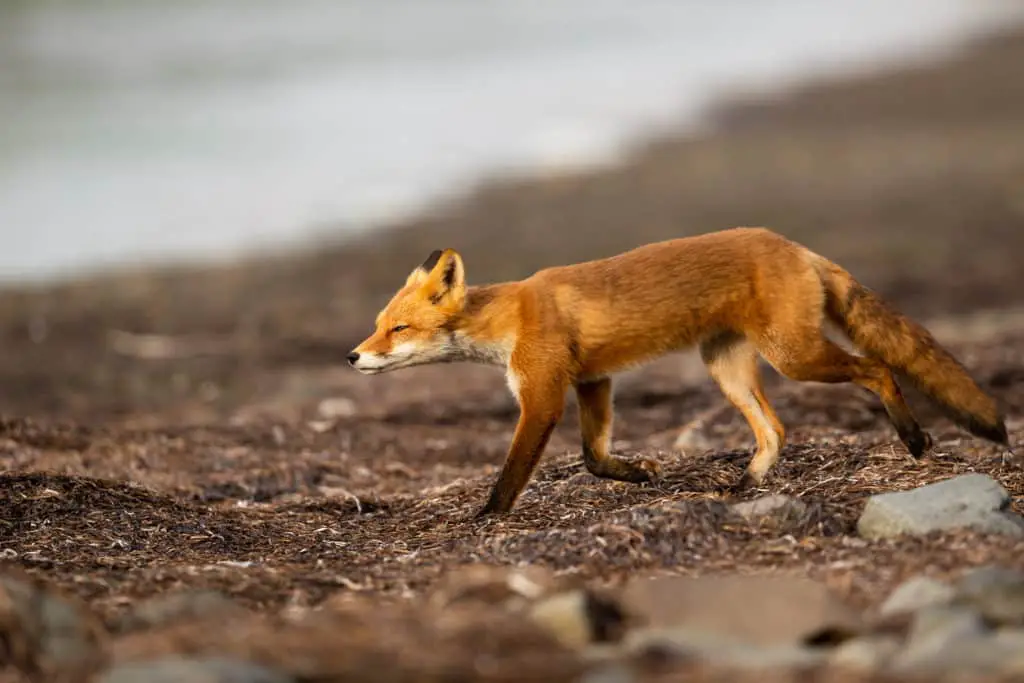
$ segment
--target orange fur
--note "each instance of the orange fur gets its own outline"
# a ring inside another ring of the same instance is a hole
[[[785,438],[783,427],[764,396],[756,363],[759,354],[785,376],[801,381],[854,382],[878,394],[903,443],[918,457],[930,444],[903,399],[893,373],[907,375],[966,429],[991,440],[1007,444],[1005,424],[993,400],[982,392],[959,363],[920,326],[890,309],[836,264],[765,228],[737,228],[646,245],[609,258],[545,269],[521,281],[468,288],[461,256],[453,250],[436,251],[417,268],[378,316],[376,331],[350,354],[349,361],[362,372],[372,374],[425,363],[475,361],[503,366],[521,410],[506,462],[481,513],[510,511],[529,479],[564,408],[565,394],[572,386],[579,400],[584,465],[594,475],[630,482],[648,481],[658,470],[651,461],[628,462],[609,454],[612,415],[610,375],[670,352],[696,346],[724,395],[744,415],[756,436],[757,450],[740,483],[760,483],[777,459]],[[840,325],[865,356],[852,356],[826,338],[822,327],[826,318]]]

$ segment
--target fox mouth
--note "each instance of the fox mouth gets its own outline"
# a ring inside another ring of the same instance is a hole
[[[393,368],[394,363],[390,363],[386,361],[380,362],[379,361],[375,364],[371,365],[363,365],[357,364],[353,365],[353,368],[363,375],[374,375],[383,373]]]
[[[375,367],[354,367],[358,372],[365,375],[373,375],[380,374],[385,371],[383,368]]]
[[[400,344],[389,353],[369,352],[365,353],[353,352],[349,358],[351,366],[363,374],[373,375],[422,364],[426,362],[431,362],[436,354],[432,354],[429,350],[409,344]]]
[[[406,358],[378,357],[373,360],[371,364],[364,364],[357,363],[352,366],[363,375],[374,375],[381,374],[415,364],[415,359],[411,357]]]

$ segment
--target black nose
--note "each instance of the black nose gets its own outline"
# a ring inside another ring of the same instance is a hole
[[[360,356],[359,352],[352,352],[347,355],[347,359],[350,364],[353,365],[357,362]]]

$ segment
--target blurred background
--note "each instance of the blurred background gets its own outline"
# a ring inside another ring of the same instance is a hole
[[[230,409],[240,400],[280,390],[281,367],[333,367],[372,324],[372,315],[411,268],[439,245],[463,250],[471,282],[520,277],[544,265],[606,255],[647,241],[747,224],[768,225],[838,259],[914,314],[942,314],[1017,304],[1022,297],[1018,262],[1024,246],[1024,87],[1024,4],[1008,0],[771,0],[711,3],[694,0],[548,0],[544,2],[443,0],[0,0],[0,323],[7,352],[0,368],[6,389],[0,410],[102,415],[145,412],[181,398]]]
[[[738,88],[768,89],[807,76],[932,55],[1022,13],[1018,3],[985,0],[908,0],[820,2],[801,0],[707,3],[694,0],[548,0],[541,2],[438,0],[213,0],[181,2],[162,0],[3,0],[0,4],[0,147],[3,157],[0,181],[0,277],[7,280],[50,278],[138,260],[222,256],[326,233],[364,230],[408,214],[441,195],[461,190],[484,174],[571,167],[612,160],[622,145],[661,127],[693,127],[712,99]]]

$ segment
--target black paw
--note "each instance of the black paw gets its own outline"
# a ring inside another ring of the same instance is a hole
[[[915,459],[919,458],[928,450],[932,447],[933,441],[930,435],[926,432],[919,430],[910,434],[903,440],[906,447],[910,453]]]
[[[740,478],[728,489],[729,493],[734,494],[738,494],[760,486],[761,482],[757,481],[749,471],[744,471]]]
[[[501,515],[508,512],[511,506],[502,505],[501,503],[492,498],[474,515],[474,519],[480,520]]]

